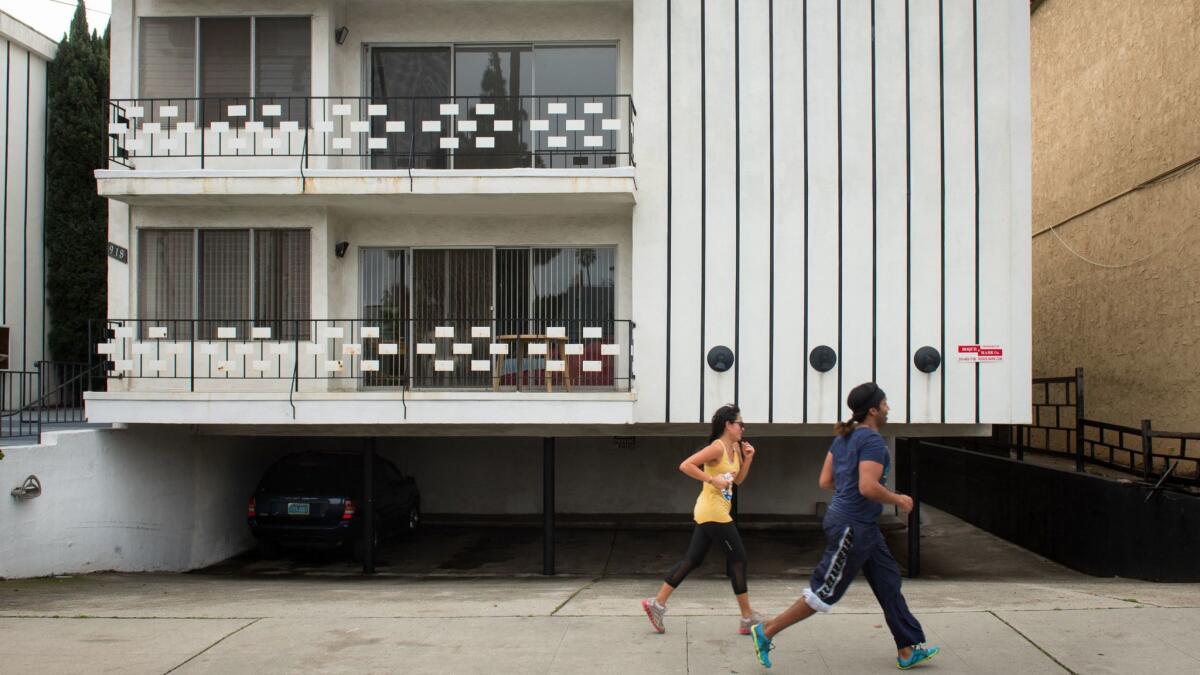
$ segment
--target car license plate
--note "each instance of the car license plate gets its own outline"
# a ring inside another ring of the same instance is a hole
[[[310,505],[306,503],[287,503],[287,511],[288,515],[309,515],[310,511]]]

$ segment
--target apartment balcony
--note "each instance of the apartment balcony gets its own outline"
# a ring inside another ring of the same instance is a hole
[[[606,425],[631,423],[636,394],[633,385],[633,323],[627,320],[525,319],[384,319],[232,321],[198,320],[119,320],[93,329],[99,338],[94,357],[105,364],[107,391],[86,394],[89,421],[132,424],[191,424],[304,426],[355,425],[434,425],[459,427],[525,424],[554,425]]]
[[[107,105],[105,156],[107,168],[96,172],[99,195],[134,204],[159,205],[327,205],[361,205],[375,201],[431,205],[435,208],[491,211],[500,202],[517,200],[518,206],[627,208],[635,202],[633,139],[636,111],[629,95],[596,96],[179,98],[110,100]]]

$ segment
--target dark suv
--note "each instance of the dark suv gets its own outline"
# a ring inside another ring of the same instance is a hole
[[[350,543],[356,559],[361,559],[365,551],[361,538],[363,460],[361,455],[317,452],[305,452],[285,456],[270,467],[260,482],[248,505],[248,524],[264,553],[270,555],[277,552],[278,547],[315,549],[340,547]],[[416,532],[420,521],[420,495],[414,479],[403,474],[389,461],[376,456],[373,471],[374,527],[376,547],[383,539],[395,536],[410,536]]]

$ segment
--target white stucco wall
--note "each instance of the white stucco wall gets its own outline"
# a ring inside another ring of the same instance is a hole
[[[888,392],[893,422],[956,423],[1023,421],[1029,417],[1030,338],[1028,2],[1015,0],[980,3],[940,2],[714,0],[707,2],[636,0],[634,13],[639,201],[635,214],[635,318],[639,323],[639,364],[660,364],[661,369],[640,374],[639,420],[701,421],[720,403],[738,399],[747,420],[827,424],[848,415],[843,400],[852,386],[874,378]],[[1002,345],[1004,361],[978,365],[957,362],[957,345],[978,343]],[[702,363],[707,350],[719,344],[735,349],[739,362],[728,373],[715,373]],[[943,352],[943,367],[930,376],[915,369],[913,354],[927,344]],[[820,344],[837,351],[838,365],[823,375],[808,365],[809,352]],[[664,272],[670,264],[670,291]]]
[[[45,446],[4,447],[5,458],[0,461],[0,542],[0,577],[8,578],[102,571],[182,571],[212,564],[249,548],[254,542],[245,523],[246,502],[262,472],[277,454],[269,440],[192,436],[185,433],[112,430],[45,433]],[[36,475],[42,483],[43,495],[31,500],[15,500],[7,494],[29,475]]]

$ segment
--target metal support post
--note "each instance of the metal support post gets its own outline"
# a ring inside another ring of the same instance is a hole
[[[555,575],[555,550],[554,545],[555,523],[555,438],[548,437],[543,439],[543,534],[544,538],[543,555],[543,575]]]

